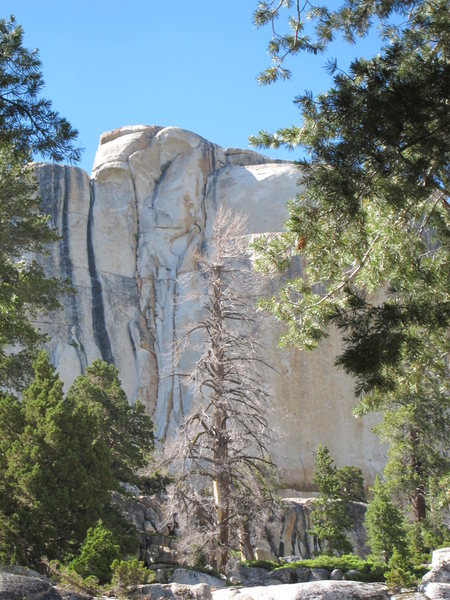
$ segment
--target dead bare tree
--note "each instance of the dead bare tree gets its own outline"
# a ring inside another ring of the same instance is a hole
[[[274,474],[268,448],[274,437],[269,431],[267,415],[270,397],[261,372],[269,368],[261,358],[255,327],[255,300],[260,290],[249,259],[247,227],[244,217],[220,208],[213,226],[213,248],[211,252],[197,255],[201,284],[199,294],[203,308],[201,319],[184,335],[184,341],[199,349],[199,357],[185,383],[193,387],[193,407],[180,428],[176,438],[166,444],[165,454],[175,479],[169,493],[184,538],[185,545],[204,553],[215,568],[223,571],[228,561],[230,548],[239,548],[247,559],[253,555],[251,536],[256,525],[263,522],[269,509],[273,504],[269,480]]]

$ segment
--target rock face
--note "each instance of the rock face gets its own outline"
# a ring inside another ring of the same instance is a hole
[[[299,173],[291,163],[272,161],[252,151],[221,148],[190,132],[171,127],[137,126],[124,128],[104,134],[101,138],[91,178],[79,168],[45,164],[36,165],[43,204],[63,238],[52,250],[45,263],[49,273],[69,279],[77,293],[65,299],[62,311],[37,324],[49,334],[48,350],[66,386],[97,357],[115,363],[130,401],[141,400],[154,419],[159,437],[163,438],[176,432],[178,424],[190,407],[192,396],[179,377],[172,375],[172,350],[177,339],[198,314],[198,308],[186,302],[195,280],[188,276],[196,271],[192,252],[201,248],[207,251],[215,212],[221,204],[249,215],[249,234],[281,231],[286,215],[286,201],[295,195]],[[270,316],[261,315],[259,322],[260,331],[267,349],[264,357],[276,370],[268,374],[268,384],[273,390],[276,409],[271,416],[271,426],[281,431],[281,441],[273,451],[286,483],[307,489],[311,481],[314,451],[320,441],[326,444],[339,465],[360,465],[369,483],[384,464],[383,450],[370,430],[373,423],[370,419],[356,420],[350,415],[355,401],[351,380],[332,366],[341,341],[334,331],[314,354],[276,348],[280,329]],[[188,351],[182,358],[180,371],[187,371],[195,358]]]
[[[25,575],[21,575],[10,573],[0,573],[0,600],[62,600],[62,598],[51,584],[40,577]]]
[[[447,547],[434,551],[432,555],[432,570],[424,576],[421,584],[418,588],[425,593],[425,596],[431,600],[446,600],[450,599],[450,548]]]
[[[308,583],[286,584],[274,586],[219,590],[213,593],[213,600],[335,600],[390,600],[386,585],[380,584],[373,584],[345,581],[318,581]]]

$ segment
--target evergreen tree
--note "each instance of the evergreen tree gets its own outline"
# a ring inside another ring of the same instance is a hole
[[[49,158],[58,162],[66,159],[77,162],[80,157],[80,150],[72,145],[78,134],[65,119],[52,109],[52,102],[41,96],[44,83],[39,56],[37,50],[29,50],[23,47],[23,30],[12,15],[9,20],[0,19],[0,146],[8,148],[30,158],[36,155]]]
[[[43,337],[29,322],[38,313],[45,313],[58,307],[57,298],[65,288],[57,279],[46,277],[42,268],[29,254],[42,252],[47,244],[57,240],[55,233],[49,226],[48,218],[39,213],[40,203],[30,161],[35,155],[58,160],[65,159],[77,161],[81,152],[72,145],[78,133],[52,109],[51,102],[40,95],[44,84],[38,52],[23,48],[23,32],[12,16],[9,21],[0,19],[0,385],[15,388],[22,387],[32,373],[31,363],[37,348]]]
[[[112,468],[116,481],[132,483],[139,483],[138,470],[145,466],[154,446],[153,424],[151,418],[145,414],[145,407],[139,402],[132,406],[129,404],[120,382],[117,367],[97,359],[85,372],[74,381],[67,394],[67,399],[95,416],[102,441],[110,451],[112,459]]]
[[[327,554],[331,555],[335,553],[344,554],[352,551],[352,546],[346,535],[345,531],[350,529],[352,525],[348,510],[348,500],[339,475],[339,471],[336,467],[327,447],[319,445],[316,451],[315,462],[315,469],[313,477],[313,483],[319,491],[319,495],[315,500],[311,516],[313,525],[309,533],[317,537],[322,547]]]
[[[407,533],[405,523],[401,511],[395,506],[391,500],[389,491],[387,486],[381,482],[377,476],[372,489],[373,493],[373,498],[369,504],[366,513],[364,522],[367,533],[367,543],[371,550],[371,557],[378,562],[388,563],[393,555],[395,549],[405,559],[407,551]]]
[[[0,443],[2,454],[0,489],[0,506],[7,539],[1,541],[0,554],[7,560],[16,560],[28,565],[36,565],[42,556],[54,558],[75,550],[84,538],[86,531],[103,513],[109,501],[114,484],[110,454],[99,433],[98,421],[92,413],[69,399],[63,400],[62,384],[44,352],[40,352],[34,364],[35,377],[31,385],[25,389],[21,401],[6,395],[0,396],[1,416],[9,415],[15,419],[11,422],[0,420]]]
[[[260,268],[286,268],[294,255],[301,254],[307,259],[302,278],[288,279],[276,298],[262,304],[288,325],[282,343],[314,349],[332,322],[342,331],[344,346],[337,363],[357,379],[357,392],[365,395],[358,412],[379,411],[385,416],[377,431],[391,444],[387,474],[408,497],[414,518],[421,521],[426,515],[424,496],[430,477],[437,477],[448,470],[448,373],[445,361],[449,318],[448,273],[449,228],[448,179],[450,121],[447,100],[450,79],[448,3],[444,0],[403,1],[347,0],[335,10],[298,2],[260,2],[254,18],[258,25],[274,22],[274,36],[269,47],[275,63],[261,78],[266,83],[289,74],[284,67],[286,56],[305,50],[319,53],[340,33],[350,42],[366,34],[374,19],[379,19],[385,44],[380,54],[370,60],[356,59],[345,74],[334,63],[329,65],[334,87],[314,99],[309,93],[296,99],[304,118],[300,127],[285,128],[272,135],[262,132],[253,142],[267,146],[304,146],[310,158],[299,161],[303,188],[289,206],[290,216],[282,237],[260,240],[256,246],[262,253]],[[292,31],[278,34],[275,20],[283,10],[295,7],[289,23]],[[313,25],[313,35],[305,35],[305,23],[308,18]],[[400,16],[401,25],[395,26],[391,18]]]
[[[111,565],[120,558],[120,548],[115,539],[113,532],[104,526],[100,519],[95,526],[88,529],[86,537],[81,548],[78,556],[70,563],[70,567],[84,578],[93,576],[97,578],[99,583],[103,584],[111,581],[112,573]]]
[[[117,369],[98,360],[87,370],[86,374],[75,381],[64,400],[62,390],[63,385],[51,365],[45,352],[40,352],[34,364],[34,380],[24,391],[21,400],[4,393],[0,395],[0,560],[36,566],[42,557],[61,559],[77,552],[89,529],[100,519],[112,530],[122,544],[131,544],[132,530],[111,503],[112,493],[121,490],[121,481],[137,482],[136,470],[140,468],[153,447],[153,426],[150,418],[143,414],[143,406],[129,407],[119,381]]]

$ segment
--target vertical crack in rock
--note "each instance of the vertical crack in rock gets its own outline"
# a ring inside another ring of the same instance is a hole
[[[95,193],[94,182],[90,181],[90,202],[87,229],[87,244],[88,266],[91,282],[92,306],[92,322],[94,338],[99,349],[103,360],[109,363],[114,364],[111,345],[106,326],[105,315],[101,282],[97,273],[93,243],[93,222],[94,220],[93,211],[95,200]]]
[[[139,245],[141,234],[140,216],[138,202],[136,184],[132,172],[130,164],[130,158],[129,156],[127,161],[130,180],[132,185],[135,209],[136,226],[135,247],[135,270],[136,290],[139,303],[139,311],[141,315],[141,289],[142,283],[140,275],[139,252]],[[131,323],[129,323],[127,328],[130,342],[133,354],[136,376],[138,381],[138,363],[136,345],[133,336],[131,325]]]
[[[70,168],[64,165],[64,186],[63,201],[61,219],[61,231],[62,239],[59,247],[60,251],[61,270],[63,278],[68,280],[73,287],[74,285],[74,277],[73,266],[70,247],[70,190],[71,186],[70,175]],[[79,361],[82,372],[87,364],[87,359],[81,342],[80,327],[80,322],[78,312],[78,303],[75,291],[74,292],[68,294],[68,307],[70,311],[70,316],[69,321],[71,325],[69,336],[74,347]]]

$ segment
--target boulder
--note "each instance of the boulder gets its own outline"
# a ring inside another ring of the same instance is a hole
[[[0,573],[0,600],[62,600],[61,596],[53,586],[47,581],[39,577],[9,573]]]
[[[308,582],[311,574],[311,569],[309,568],[301,567],[297,567],[296,570],[297,582],[300,583]]]
[[[151,600],[212,600],[212,596],[210,587],[204,583],[191,586],[175,583],[169,584],[150,584],[142,586],[138,586],[138,588],[134,593],[129,595],[129,598],[151,598]]]
[[[315,501],[314,497],[302,497],[288,497],[281,500],[282,509],[266,530],[267,544],[275,555],[283,558],[283,561],[291,562],[295,560],[307,559],[321,553],[321,548],[316,538],[309,533],[312,527],[311,514]],[[351,502],[349,506],[349,515],[352,525],[348,535],[355,553],[362,557],[368,555],[368,549],[366,545],[366,533],[363,524],[367,505],[360,502]]]
[[[327,569],[321,568],[312,568],[311,571],[309,578],[309,581],[319,581],[326,580],[330,579],[330,573]]]
[[[30,577],[35,577],[42,580],[48,583],[52,583],[49,579],[40,573],[30,568],[17,565],[4,565],[0,567],[0,573],[6,573],[25,576]]]
[[[206,573],[181,568],[177,568],[173,573],[170,579],[170,583],[175,583],[189,585],[196,585],[202,583],[209,585],[213,589],[219,589],[226,586],[226,582],[225,580]]]
[[[316,581],[318,582],[301,583],[286,585],[270,586],[247,588],[229,588],[213,592],[212,596],[213,600],[390,600],[387,588],[384,584],[341,581]]]
[[[296,570],[295,568],[283,568],[281,569],[277,569],[268,573],[266,577],[267,582],[274,583],[274,580],[281,583],[286,584],[297,583],[298,580]]]
[[[238,565],[237,576],[241,583],[246,586],[253,585],[263,585],[267,578],[269,573],[266,569],[259,567],[251,567],[242,565]]]
[[[435,550],[432,554],[432,569],[423,577],[422,581],[423,585],[429,582],[446,583],[450,583],[450,548],[442,548],[444,549]]]
[[[426,598],[430,600],[450,600],[450,584],[446,583],[430,582],[423,586],[424,593]]]
[[[419,590],[424,592],[427,598],[434,600],[450,600],[450,548],[443,548],[433,552],[432,557],[432,569],[423,577]]]
[[[74,592],[76,591],[62,589],[57,586],[56,587],[56,588],[62,599],[63,600],[92,600],[92,596],[87,595],[80,592]]]
[[[332,580],[339,581],[343,579],[344,578],[344,574],[342,570],[340,569],[334,569],[330,574],[330,579]]]

